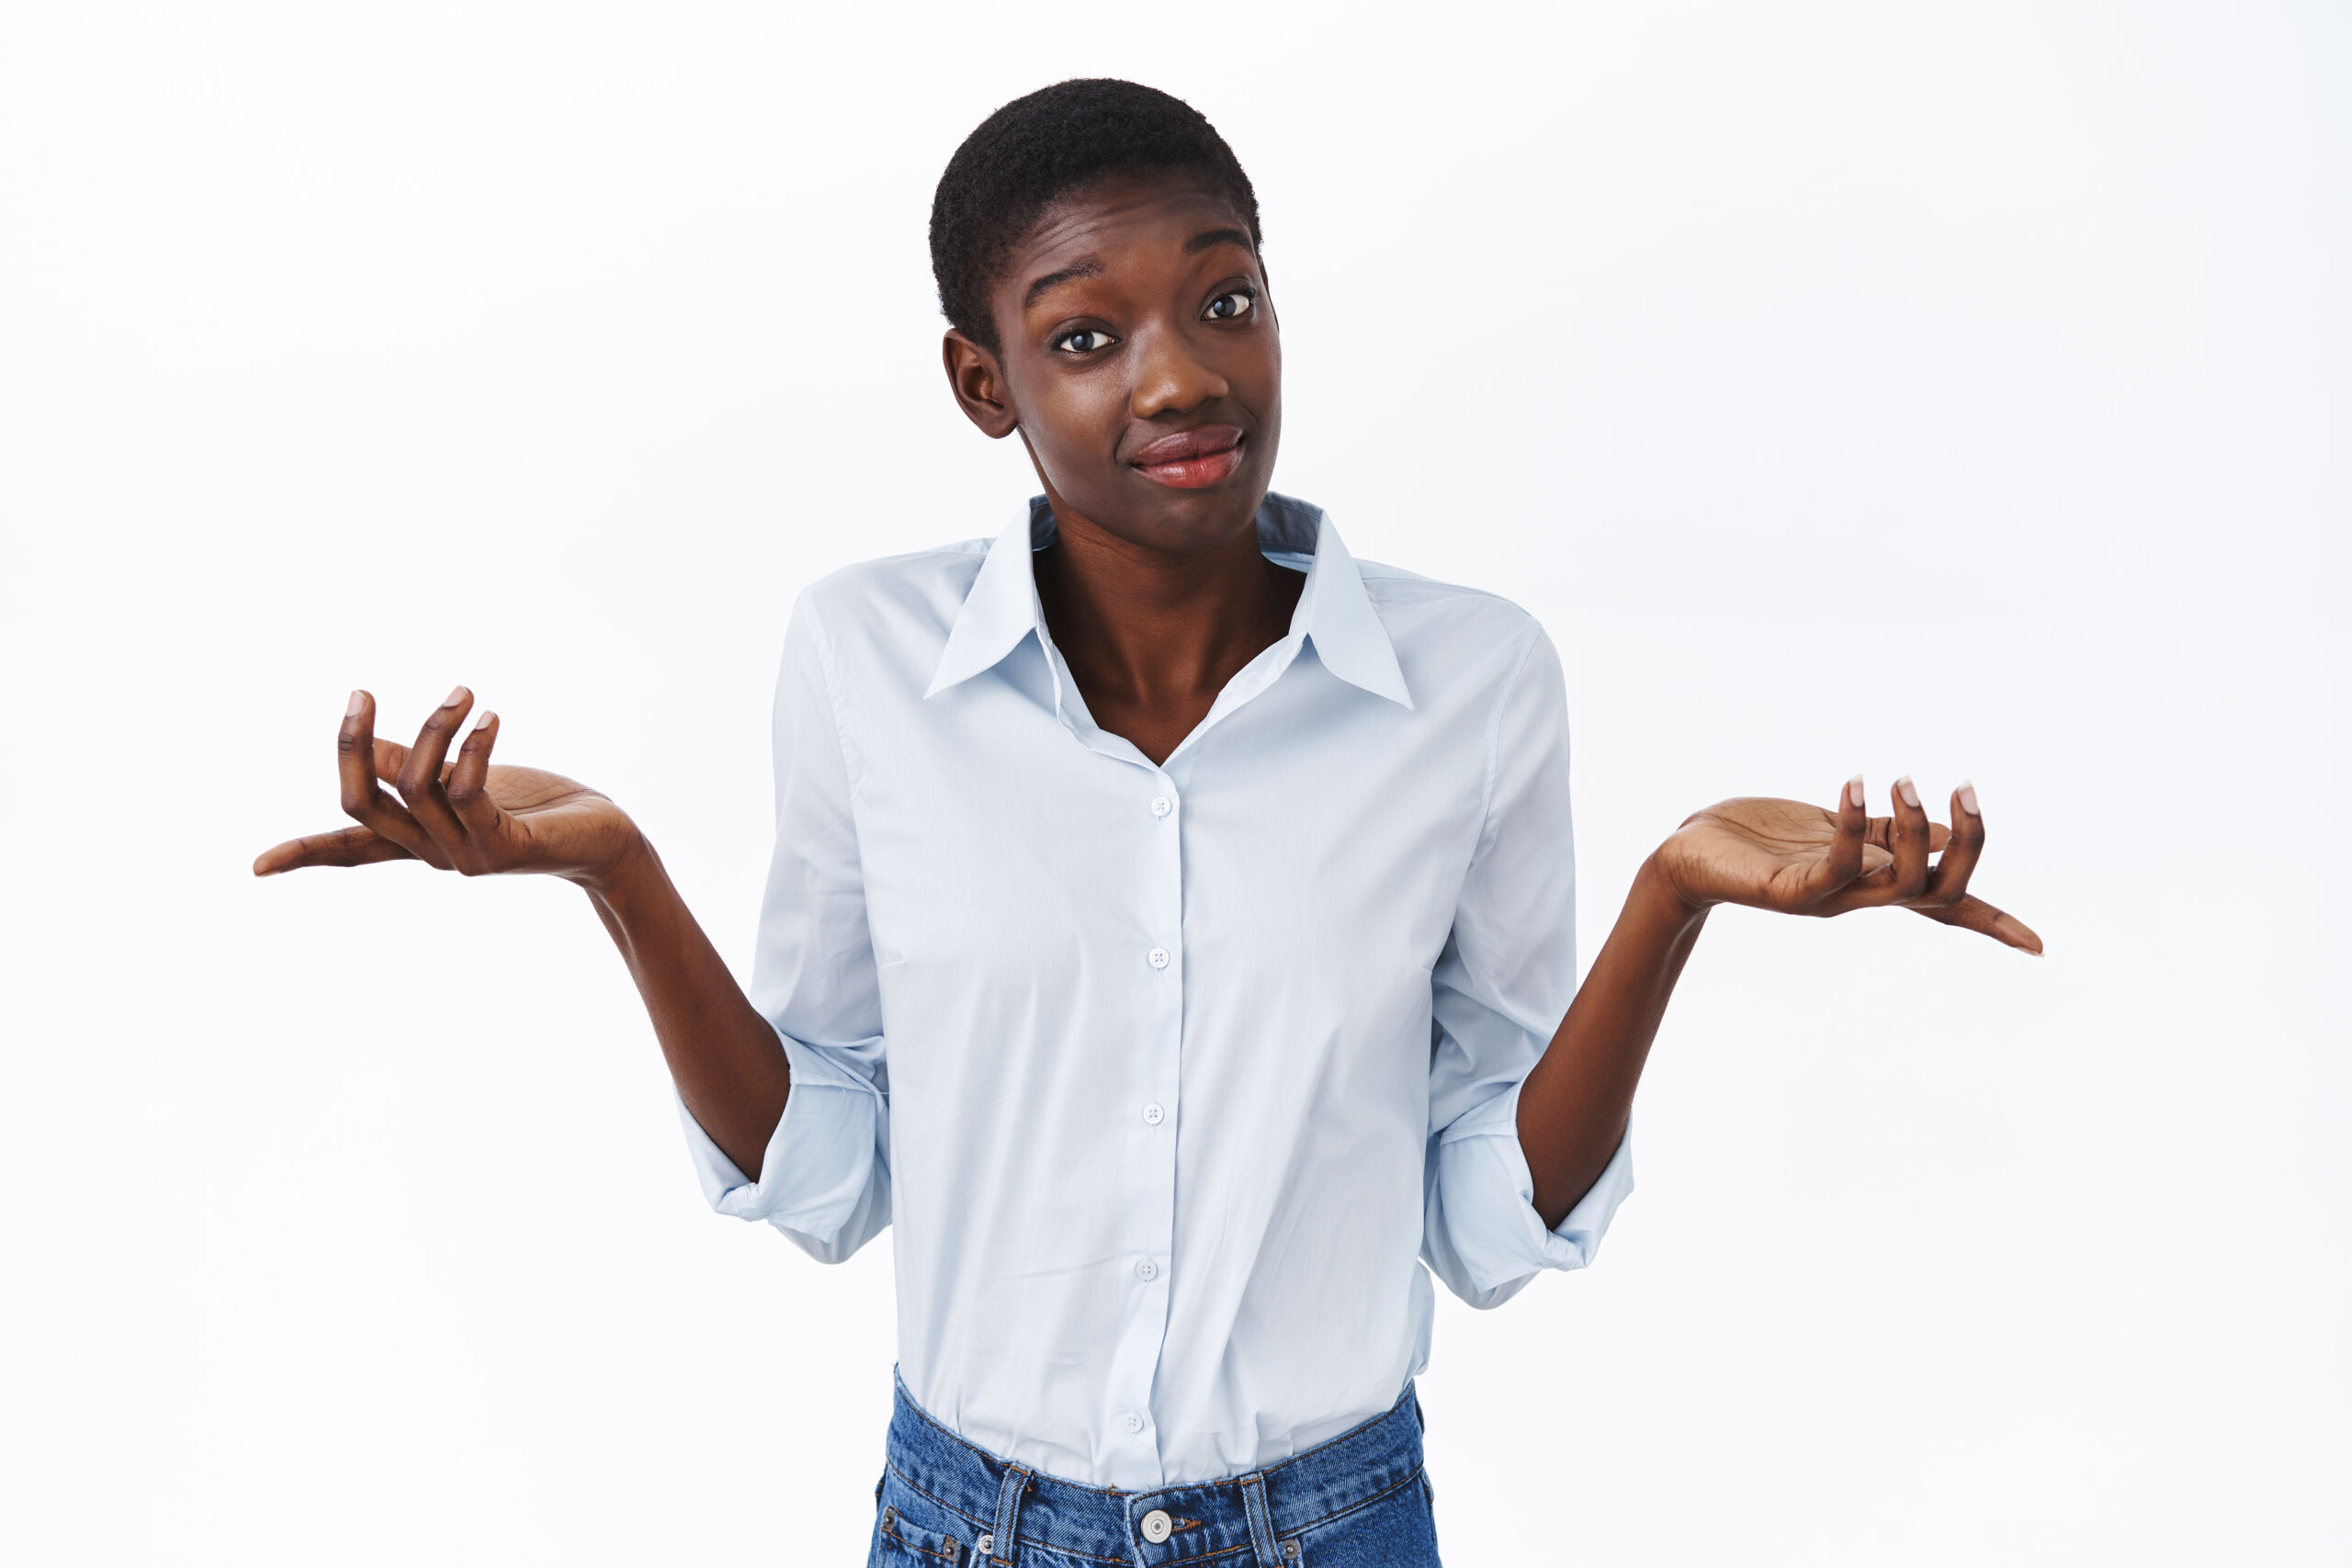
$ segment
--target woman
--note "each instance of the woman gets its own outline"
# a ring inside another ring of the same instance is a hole
[[[413,858],[466,874],[541,872],[582,886],[629,964],[678,1088],[687,1135],[712,1202],[835,1261],[894,1225],[901,1379],[877,1505],[873,1562],[1419,1563],[1438,1560],[1411,1379],[1426,1362],[1434,1274],[1474,1305],[1499,1304],[1541,1269],[1585,1264],[1631,1182],[1625,1129],[1643,1063],[1683,963],[1717,902],[1819,915],[1894,905],[2037,952],[2032,932],[1966,893],[1984,829],[1968,785],[1938,826],[1906,778],[1875,819],[1855,778],[1832,812],[1790,801],[1736,799],[1695,814],[1647,860],[1584,987],[1575,987],[1565,703],[1557,658],[1538,626],[1507,601],[1355,561],[1317,508],[1269,492],[1282,424],[1280,340],[1248,176],[1207,121],[1173,98],[1127,83],[1064,82],[998,110],[956,152],[936,192],[932,235],[952,394],[987,435],[1021,434],[1045,491],[1001,536],[847,570],[804,592],[792,617],[775,711],[777,835],[751,994],[741,990],[622,809],[568,778],[491,762],[499,723],[460,686],[406,748],[374,739],[373,700],[355,693],[340,733],[343,807],[360,826],[277,846],[255,871]]]

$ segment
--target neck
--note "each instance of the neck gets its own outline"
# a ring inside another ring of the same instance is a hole
[[[1058,546],[1036,557],[1038,588],[1051,633],[1099,726],[1128,738],[1158,764],[1193,729],[1228,681],[1261,651],[1285,636],[1305,579],[1267,561],[1260,551],[1254,523],[1204,549],[1176,554],[1136,544],[1057,505]]]

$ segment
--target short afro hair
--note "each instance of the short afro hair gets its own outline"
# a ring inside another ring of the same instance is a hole
[[[1001,350],[987,298],[1013,246],[1056,199],[1104,177],[1126,174],[1170,174],[1193,176],[1236,205],[1255,243],[1262,240],[1254,189],[1232,150],[1202,114],[1173,96],[1128,81],[1101,78],[1067,80],[1010,102],[988,117],[955,152],[936,188],[930,227],[931,254],[943,311],[950,325],[993,352]]]

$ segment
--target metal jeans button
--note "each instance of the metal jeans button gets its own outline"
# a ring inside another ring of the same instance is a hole
[[[1166,1541],[1172,1532],[1172,1521],[1166,1511],[1153,1508],[1140,1519],[1140,1530],[1146,1540],[1157,1544]]]

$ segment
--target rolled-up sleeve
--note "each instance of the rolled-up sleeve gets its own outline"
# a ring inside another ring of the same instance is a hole
[[[1424,1260],[1450,1290],[1476,1308],[1498,1306],[1544,1269],[1577,1269],[1590,1262],[1617,1208],[1632,1188],[1630,1135],[1621,1143],[1604,1171],[1557,1227],[1546,1227],[1532,1204],[1533,1184],[1515,1124],[1520,1089],[1567,1010],[1575,987],[1574,882],[1565,687],[1557,655],[1548,638],[1532,626],[1518,667],[1498,698],[1490,725],[1485,822],[1457,906],[1453,931],[1434,971],[1430,1147],[1425,1168]]]
[[[776,840],[761,917],[751,999],[778,1033],[790,1063],[791,1085],[786,1109],[765,1149],[758,1181],[749,1179],[681,1106],[689,1147],[706,1196],[719,1213],[768,1223],[822,1262],[842,1262],[889,1224],[891,1207],[887,1054],[853,808],[856,760],[839,722],[837,691],[822,626],[805,595],[792,615],[774,711]]]

